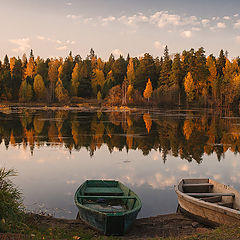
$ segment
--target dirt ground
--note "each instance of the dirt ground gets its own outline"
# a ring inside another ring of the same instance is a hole
[[[208,228],[193,220],[187,217],[180,213],[175,213],[173,214],[161,215],[153,217],[137,219],[129,233],[128,233],[121,239],[146,239],[151,238],[170,237],[183,236],[197,233],[201,233],[209,231],[209,228]],[[66,229],[70,230],[71,229],[81,228],[86,231],[90,227],[80,220],[71,220],[61,219],[45,216],[41,216],[37,215],[34,218],[35,223],[38,225],[44,225],[53,228],[58,227],[56,228]],[[102,235],[98,232],[96,232],[96,236]]]

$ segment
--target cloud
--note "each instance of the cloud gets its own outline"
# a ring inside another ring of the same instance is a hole
[[[67,6],[71,6],[73,4],[71,2],[67,2],[65,3]]]
[[[230,20],[231,19],[230,16],[224,16],[223,19],[226,20]]]
[[[159,41],[155,41],[154,43],[154,47],[159,50],[163,50],[165,46],[166,45],[161,44]]]
[[[59,51],[66,50],[69,48],[65,45],[63,46],[56,47],[56,50],[61,50]]]
[[[201,22],[204,27],[207,26],[208,26],[208,25],[210,21],[209,19],[202,19]]]
[[[65,16],[70,19],[74,19],[74,20],[82,18],[82,16],[80,15],[74,15],[68,14],[70,15]]]
[[[191,38],[192,36],[192,31],[186,30],[188,31],[183,31],[181,34],[182,37],[185,38]]]
[[[232,16],[237,17],[240,16],[238,15],[240,14],[236,14]]]
[[[31,48],[30,43],[30,39],[28,38],[23,38],[19,39],[14,39],[8,40],[12,43],[18,45],[18,47],[13,49],[11,49],[15,52],[22,52],[26,51],[26,50]]]
[[[123,55],[123,52],[122,51],[118,49],[114,49],[112,52],[112,54],[116,57],[120,57],[118,56]]]
[[[45,38],[44,36],[39,36],[41,35],[37,36],[37,40],[38,39],[42,41],[46,39]]]
[[[201,31],[201,28],[197,27],[192,27],[192,31]]]
[[[218,22],[217,24],[217,28],[222,29],[226,28],[226,24],[222,22]]]
[[[116,18],[112,16],[108,16],[110,17],[103,18],[101,19],[102,23],[102,25],[107,25],[107,24],[116,20]]]
[[[238,28],[236,29],[240,28],[240,20],[237,20],[234,24],[234,28]]]

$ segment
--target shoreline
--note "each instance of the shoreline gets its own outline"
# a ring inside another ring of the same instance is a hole
[[[186,216],[181,213],[173,213],[171,214],[167,214],[144,218],[137,219],[129,232],[123,236],[115,237],[118,239],[146,239],[157,238],[180,237],[194,235],[194,234],[207,233],[212,229],[207,227],[196,221]],[[81,229],[84,231],[90,231],[94,237],[104,237],[106,240],[108,237],[95,230],[89,226],[80,219],[69,219],[55,218],[51,216],[44,216],[36,214],[31,214],[31,219],[34,226],[40,227],[44,226],[51,229],[58,228],[63,229],[69,229],[73,231]]]

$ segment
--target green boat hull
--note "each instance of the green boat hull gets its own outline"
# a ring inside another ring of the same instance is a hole
[[[78,189],[75,194],[75,202],[79,210],[79,217],[88,224],[94,228],[102,232],[106,235],[122,235],[126,233],[130,229],[136,218],[140,210],[142,205],[140,200],[138,196],[132,191],[124,185],[118,181],[100,180],[86,180]],[[118,209],[114,210],[114,206],[109,205],[105,204],[106,201],[121,203],[121,205],[127,207],[124,209]],[[106,205],[107,208],[98,209],[103,206],[101,205]],[[105,203],[97,203],[102,201]],[[99,208],[96,208],[97,205]]]

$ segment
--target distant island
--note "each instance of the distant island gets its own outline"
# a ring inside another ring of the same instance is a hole
[[[13,57],[9,59],[6,54],[3,62],[0,61],[0,99],[1,103],[7,102],[14,103],[42,103],[47,104],[58,103],[64,105],[74,103],[80,103],[94,98],[97,104],[114,105],[153,105],[158,106],[162,105],[173,106],[185,105],[190,106],[215,107],[239,107],[240,87],[240,58],[238,57],[232,60],[228,60],[228,53],[221,50],[218,57],[212,55],[206,56],[204,48],[200,47],[196,52],[195,49],[185,50],[181,53],[170,56],[168,48],[166,46],[162,57],[153,58],[149,53],[145,53],[143,57],[130,57],[129,54],[125,60],[121,54],[117,60],[111,53],[108,61],[104,61],[96,55],[92,48],[89,54],[84,60],[80,55],[73,56],[71,51],[65,59],[61,58],[42,59],[39,56],[35,58],[32,49],[28,59],[25,54],[20,58]]]

